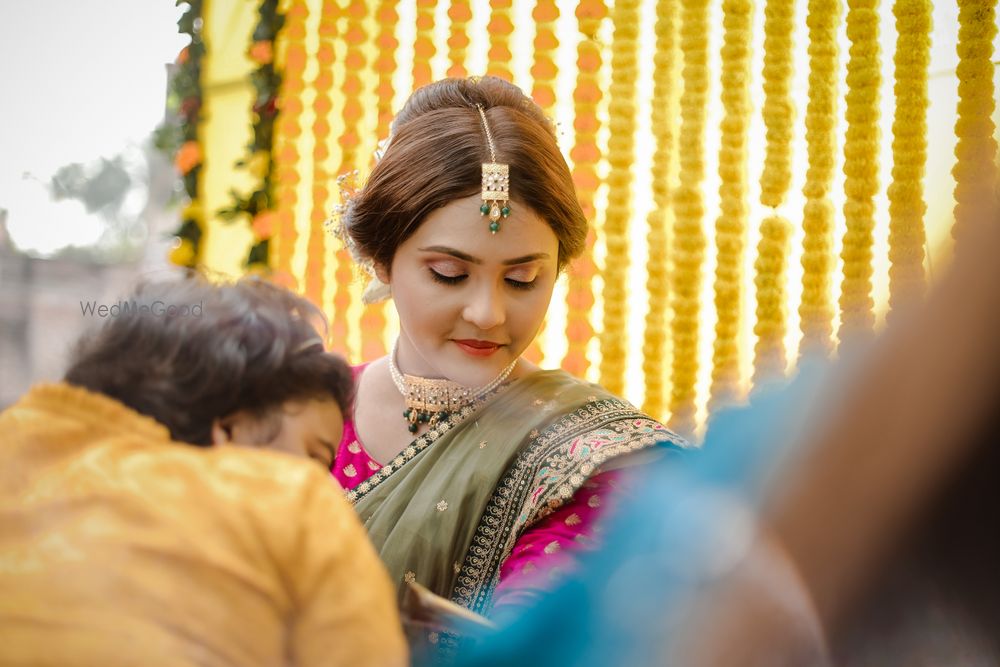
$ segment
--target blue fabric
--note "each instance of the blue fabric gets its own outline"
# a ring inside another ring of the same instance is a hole
[[[666,632],[670,615],[684,613],[684,595],[696,581],[725,566],[725,552],[739,536],[740,527],[753,520],[753,509],[767,487],[771,472],[798,452],[793,448],[815,405],[821,369],[811,369],[789,384],[755,393],[749,406],[722,412],[710,423],[703,446],[690,457],[675,457],[647,466],[635,496],[609,524],[602,540],[604,547],[586,558],[578,573],[517,620],[481,641],[459,659],[458,664],[470,667],[552,665],[594,666],[663,664],[664,648],[671,641]]]

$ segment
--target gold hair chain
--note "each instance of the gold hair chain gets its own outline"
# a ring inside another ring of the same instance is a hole
[[[476,107],[480,115],[486,136],[490,153],[491,162],[482,164],[482,183],[481,190],[482,204],[480,208],[481,214],[490,218],[489,228],[492,234],[496,234],[500,229],[500,221],[509,217],[511,210],[509,206],[509,164],[497,163],[495,146],[491,130],[482,105],[477,103]]]

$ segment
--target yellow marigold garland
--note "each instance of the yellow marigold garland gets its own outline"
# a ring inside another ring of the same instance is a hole
[[[683,57],[683,91],[680,102],[681,114],[680,144],[678,148],[680,184],[674,196],[675,215],[672,294],[673,318],[671,324],[673,347],[670,408],[671,412],[670,425],[677,432],[687,435],[693,434],[695,423],[695,407],[699,346],[699,314],[702,265],[706,240],[702,227],[703,209],[701,186],[704,174],[703,145],[708,82],[707,58],[708,22],[708,5],[701,0],[683,0],[680,40]]]
[[[447,74],[450,77],[462,78],[468,76],[465,64],[470,39],[468,33],[468,24],[473,16],[469,0],[452,0],[448,13],[451,23],[448,44],[448,52],[450,64]]]
[[[763,170],[761,177],[761,203],[775,209],[783,203],[791,181],[791,142],[794,117],[792,99],[790,93],[793,65],[794,0],[768,0],[765,9],[765,20],[764,61],[763,74],[765,97],[762,113],[765,124],[767,143]]]
[[[413,89],[419,88],[432,82],[433,76],[430,61],[435,54],[434,33],[434,14],[437,0],[416,0],[416,7],[417,11],[412,74],[413,82]]]
[[[613,394],[622,395],[624,391],[627,333],[626,328],[628,267],[628,232],[631,213],[631,167],[634,160],[634,139],[636,120],[635,85],[638,72],[637,54],[640,0],[617,0],[613,9],[614,39],[612,43],[612,78],[610,87],[609,116],[610,133],[608,159],[610,165],[608,202],[605,226],[605,234],[607,250],[603,272],[603,325],[600,341],[601,358],[600,369],[601,383]]]
[[[647,243],[649,251],[647,263],[647,289],[649,301],[645,324],[643,347],[643,368],[645,383],[644,411],[658,418],[664,413],[666,406],[665,390],[667,327],[667,311],[669,307],[669,272],[666,260],[668,256],[667,218],[670,201],[670,170],[675,155],[676,137],[669,112],[673,107],[677,88],[676,63],[676,37],[675,4],[673,0],[658,0],[656,9],[657,21],[655,26],[656,48],[654,59],[654,85],[651,109],[651,124],[658,138],[652,166],[652,187],[654,206],[647,219],[648,226]]]
[[[510,49],[510,38],[514,28],[511,17],[512,0],[490,0],[491,13],[487,31],[489,35],[490,44],[488,55],[487,74],[510,80],[512,76],[510,69],[510,63],[512,56]]]
[[[997,152],[992,115],[996,103],[995,98],[993,54],[993,41],[997,31],[996,18],[996,0],[959,0],[959,36],[958,45],[959,63],[957,69],[959,97],[955,130],[957,141],[955,149],[956,162],[952,170],[956,183],[954,193],[956,204],[954,211],[956,223],[952,230],[957,252],[961,252],[962,222],[975,209],[994,196],[997,177],[995,160]]]
[[[888,189],[890,221],[889,250],[890,266],[890,318],[896,310],[921,296],[925,287],[923,265],[925,240],[924,217],[926,206],[924,199],[923,184],[927,151],[928,67],[930,60],[930,38],[932,7],[929,0],[896,0],[893,7],[898,35],[895,56],[895,116],[893,126],[893,158],[892,181]]]
[[[276,249],[274,280],[296,290],[297,283],[292,270],[293,251],[298,234],[295,227],[294,212],[297,201],[297,186],[301,180],[297,170],[300,158],[297,147],[297,142],[302,133],[300,119],[303,109],[302,97],[305,87],[303,77],[306,61],[305,39],[306,35],[305,24],[308,14],[305,0],[291,0],[285,15],[285,25],[279,37],[284,42],[284,65],[282,73],[282,83],[277,102],[279,114],[276,124],[275,151],[276,211],[280,242]]]
[[[559,44],[554,28],[559,15],[559,10],[555,0],[537,0],[532,14],[536,27],[536,32],[534,42],[534,63],[531,70],[533,81],[532,96],[535,102],[548,112],[555,103],[555,96],[554,85],[558,70],[554,60],[554,56]]]
[[[364,114],[361,102],[362,80],[359,74],[368,67],[362,46],[368,41],[364,28],[368,7],[366,0],[351,0],[346,7],[347,21],[344,37],[346,42],[345,63],[345,77],[343,87],[345,99],[342,113],[344,129],[338,140],[341,152],[341,160],[338,174],[344,174],[356,170],[359,165],[357,150],[360,143],[359,124]],[[330,328],[331,342],[335,349],[347,351],[349,326],[348,311],[351,302],[350,285],[353,279],[353,261],[345,247],[340,247],[336,254],[334,313]]]
[[[842,253],[844,271],[840,301],[841,323],[838,335],[841,345],[849,344],[852,339],[866,337],[873,332],[874,320],[872,292],[874,207],[874,197],[878,190],[880,56],[878,40],[878,0],[848,0],[847,33],[851,43],[847,72],[846,116],[848,123],[845,145],[845,187],[846,199],[844,210],[847,230],[845,234]]]
[[[333,88],[333,65],[335,58],[335,40],[337,36],[337,22],[340,17],[340,9],[336,0],[324,0],[321,5],[318,31],[319,43],[317,52],[318,70],[313,85],[315,95],[313,107],[315,117],[311,131],[315,140],[313,151],[312,204],[310,215],[310,234],[307,246],[307,258],[305,280],[305,296],[315,304],[322,307],[323,277],[327,248],[326,241],[327,235],[324,224],[328,216],[331,175],[327,169],[330,152],[331,125],[329,120],[332,107],[331,92]]]
[[[828,356],[832,348],[832,322],[834,313],[830,295],[831,276],[834,264],[833,248],[834,209],[830,197],[835,166],[837,111],[837,65],[838,57],[837,34],[840,17],[840,3],[827,0],[809,0],[807,10],[809,68],[808,101],[805,118],[808,166],[803,191],[806,199],[803,212],[803,287],[799,311],[802,336],[799,351],[801,356]]]
[[[600,183],[597,170],[600,157],[597,140],[601,122],[598,116],[598,107],[602,97],[599,79],[602,62],[601,44],[596,39],[602,22],[607,16],[607,8],[603,0],[581,0],[575,11],[581,37],[577,52],[577,76],[574,94],[575,111],[574,116],[575,141],[571,153],[573,164],[573,178],[584,214],[591,224],[587,239],[587,248],[569,269],[567,292],[567,323],[566,327],[567,351],[562,363],[564,370],[583,378],[588,370],[587,347],[594,333],[590,320],[591,309],[594,303],[592,280],[597,271],[593,260],[595,208],[594,197]]]
[[[767,142],[764,166],[761,177],[761,203],[774,209],[783,203],[791,181],[791,133],[793,122],[793,109],[790,91],[793,63],[794,4],[792,0],[768,0],[765,10],[764,67],[763,71],[765,98],[763,113],[767,135]],[[758,338],[755,349],[754,382],[784,374],[786,362],[783,340],[785,334],[784,291],[785,270],[791,226],[783,217],[773,214],[762,223],[758,257],[756,261],[757,311],[758,320],[754,328]]]
[[[395,8],[396,4],[395,0],[382,0],[376,11],[376,16],[379,26],[376,42],[379,49],[374,65],[377,74],[376,101],[377,117],[376,137],[387,137],[393,114],[393,74],[396,68],[395,51],[398,46],[398,41],[395,37],[395,31],[399,18]],[[361,320],[361,359],[368,360],[378,358],[386,353],[383,336],[386,325],[385,311],[386,303],[381,302],[365,305]]]
[[[533,78],[532,98],[547,112],[551,112],[551,108],[555,101],[554,83],[558,72],[553,56],[559,44],[554,30],[555,22],[559,15],[559,10],[554,0],[537,0],[532,15],[536,24],[536,34],[534,42],[534,61],[531,71]],[[547,325],[544,321],[535,339],[524,353],[525,358],[534,363],[541,363],[544,355],[541,346],[541,333]]]
[[[733,401],[737,397],[740,375],[739,341],[742,292],[742,270],[747,218],[747,187],[746,164],[747,127],[750,107],[748,82],[750,71],[750,46],[753,8],[750,0],[724,0],[722,4],[724,31],[722,54],[721,95],[724,109],[719,156],[720,196],[720,214],[716,222],[717,265],[714,286],[714,301],[717,312],[709,408],[714,408]]]
[[[785,274],[791,225],[780,216],[770,216],[762,222],[757,258],[755,262],[756,310],[757,320],[753,329],[758,339],[755,346],[753,384],[757,385],[767,380],[781,378],[785,371],[786,362],[784,340],[786,329],[784,309],[785,299]]]

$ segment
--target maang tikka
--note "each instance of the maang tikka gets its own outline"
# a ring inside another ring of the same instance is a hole
[[[480,208],[482,216],[488,216],[490,220],[489,227],[491,233],[495,234],[500,228],[500,220],[509,217],[511,211],[509,205],[509,165],[497,163],[494,143],[491,131],[482,105],[476,105],[481,118],[487,139],[491,158],[490,163],[482,163],[482,204]]]

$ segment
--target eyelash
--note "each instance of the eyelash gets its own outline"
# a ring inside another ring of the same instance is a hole
[[[457,285],[466,279],[468,275],[448,276],[439,273],[433,269],[428,268],[433,280],[441,284],[448,285]],[[512,288],[518,290],[532,290],[535,286],[535,281],[520,281],[508,278],[504,281]]]

